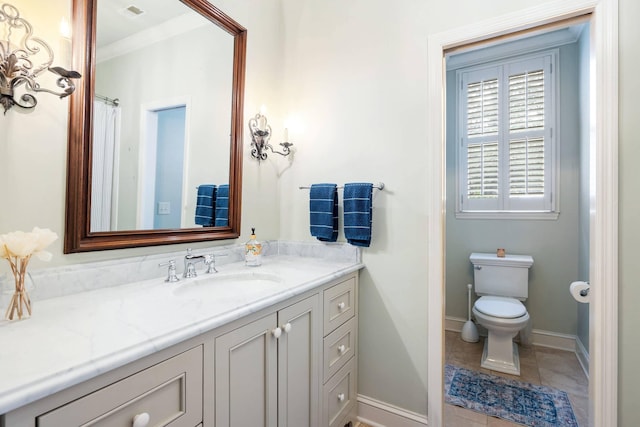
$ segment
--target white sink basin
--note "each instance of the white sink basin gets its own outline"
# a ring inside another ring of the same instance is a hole
[[[175,285],[177,285],[173,291],[174,295],[181,296],[191,296],[196,294],[215,293],[225,294],[231,291],[242,291],[243,294],[277,289],[282,288],[285,283],[281,277],[274,274],[255,272],[244,272],[222,273],[217,273],[202,275],[193,279],[183,279]]]

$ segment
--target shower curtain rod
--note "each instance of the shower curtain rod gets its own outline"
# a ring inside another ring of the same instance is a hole
[[[119,106],[119,99],[117,98],[112,99],[102,95],[96,94],[95,93],[95,97],[106,102],[111,104],[114,106]]]

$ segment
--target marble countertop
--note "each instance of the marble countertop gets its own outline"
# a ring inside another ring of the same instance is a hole
[[[259,267],[247,267],[238,262],[218,267],[219,273],[182,280],[176,283],[165,283],[162,277],[63,296],[33,302],[33,316],[25,320],[0,322],[0,415],[7,412],[188,339],[326,283],[363,267],[359,261],[318,259],[286,255],[263,257],[263,265]]]

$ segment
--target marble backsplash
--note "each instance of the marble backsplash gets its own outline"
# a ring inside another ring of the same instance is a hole
[[[180,251],[146,256],[141,256],[39,269],[29,270],[26,287],[32,301],[41,300],[144,280],[157,279],[159,284],[163,284],[167,274],[167,267],[159,267],[159,264],[175,259],[177,272],[180,276],[184,270],[183,262],[185,251]],[[318,258],[334,261],[342,261],[361,262],[361,252],[359,248],[343,243],[298,242],[288,241],[264,241],[263,246],[263,256],[267,257],[275,255],[294,256],[306,258]],[[214,254],[216,258],[216,267],[222,267],[226,264],[244,262],[244,245],[236,244],[227,246],[217,246],[209,248],[201,248],[193,251],[194,255]],[[0,277],[0,307],[6,307],[12,295],[14,286],[13,277],[9,272]],[[199,272],[204,269],[201,263],[196,266]]]

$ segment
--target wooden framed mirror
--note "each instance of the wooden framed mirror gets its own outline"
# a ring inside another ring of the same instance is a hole
[[[73,0],[73,28],[74,32],[73,65],[83,76],[70,100],[67,182],[66,222],[64,252],[68,253],[237,238],[240,234],[242,157],[242,123],[247,30],[206,0]],[[228,187],[228,213],[225,221],[203,225],[195,217],[197,190],[203,184]],[[100,103],[114,104],[105,117]]]

